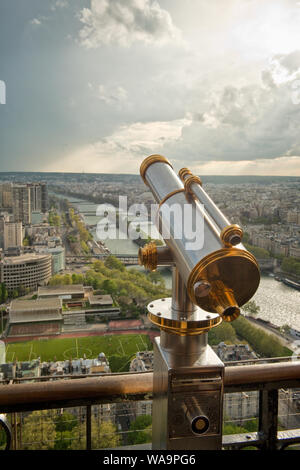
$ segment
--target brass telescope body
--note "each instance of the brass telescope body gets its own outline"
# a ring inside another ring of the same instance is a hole
[[[160,265],[172,265],[181,286],[181,295],[184,299],[185,306],[183,311],[175,308],[174,289],[169,315],[159,312],[161,305],[156,305],[157,301],[152,302],[152,307],[148,306],[149,318],[163,330],[181,335],[193,335],[202,333],[219,324],[222,320],[231,321],[239,316],[241,306],[248,302],[257,290],[260,279],[259,267],[254,256],[245,249],[241,242],[243,231],[239,226],[230,223],[203,189],[201,179],[186,168],[182,168],[177,176],[170,162],[162,155],[151,155],[142,162],[140,173],[142,178],[151,191],[158,205],[156,226],[161,234],[168,232],[169,236],[165,240],[166,246],[158,247],[152,242],[139,250],[139,263],[148,269],[154,270]],[[197,217],[203,217],[203,246],[188,248],[189,241],[183,230],[181,239],[175,236],[179,222],[183,227],[190,226]],[[182,220],[176,219],[176,211],[181,211]],[[185,205],[190,205],[188,215],[183,209]],[[180,313],[186,316],[185,320],[180,319]],[[170,221],[170,214],[173,210],[174,218]],[[177,284],[175,296],[179,296]]]

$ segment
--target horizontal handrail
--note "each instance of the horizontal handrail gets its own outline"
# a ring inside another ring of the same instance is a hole
[[[62,405],[67,406],[79,406],[80,404],[107,403],[126,398],[131,399],[138,395],[148,396],[153,393],[153,372],[138,372],[140,373],[109,374],[96,377],[76,378],[76,380],[50,380],[46,382],[11,384],[0,386],[0,412],[7,412],[54,408]],[[224,384],[225,392],[242,390],[264,389],[300,386],[300,361],[290,361],[292,362],[225,367]]]
[[[279,388],[283,385],[280,383],[278,387],[274,386],[274,383],[279,382],[299,381],[298,387],[300,384],[300,361],[293,361],[289,362],[276,363],[234,366],[225,368],[224,387],[233,388],[237,386],[247,385],[249,388],[262,388],[259,386],[271,386],[275,388]]]
[[[8,412],[38,409],[44,409],[60,407],[62,403],[66,406],[78,406],[82,404],[86,405],[90,403],[107,403],[115,401],[122,397],[129,395],[145,395],[153,392],[153,373],[143,373],[112,374],[73,380],[58,380],[34,383],[10,384],[0,387],[0,408],[1,412]]]

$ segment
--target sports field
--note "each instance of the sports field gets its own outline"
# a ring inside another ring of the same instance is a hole
[[[152,344],[149,338],[146,334],[123,334],[121,335],[109,335],[67,338],[41,339],[32,341],[9,343],[6,346],[6,362],[21,361],[29,361],[40,357],[41,362],[47,361],[60,361],[68,359],[74,359],[86,357],[87,358],[95,358],[103,351],[110,363],[112,371],[116,372],[127,369],[126,365],[135,354],[139,351],[152,350]]]

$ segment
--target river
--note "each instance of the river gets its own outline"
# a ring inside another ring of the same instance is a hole
[[[269,321],[275,325],[280,326],[286,324],[295,329],[300,330],[300,292],[276,280],[272,277],[267,275],[262,275],[259,287],[253,298],[252,298],[260,308],[259,317],[265,320]],[[131,239],[108,239],[104,240],[105,245],[108,247],[112,254],[137,254],[138,247]],[[86,212],[96,212],[97,205],[86,201],[68,197],[68,199],[78,210],[82,215]],[[84,215],[85,222],[89,225],[94,225],[98,223],[101,217],[94,215]],[[163,268],[162,272],[167,287],[171,287],[171,271]],[[97,241],[96,229],[92,229],[93,236]],[[136,267],[136,269],[144,269],[141,267]],[[149,223],[145,221],[145,227]],[[141,227],[143,230],[143,223]]]

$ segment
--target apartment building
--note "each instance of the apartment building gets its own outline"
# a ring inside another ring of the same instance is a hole
[[[46,254],[40,255],[33,253],[26,254],[23,254],[19,256],[5,257],[0,261],[0,282],[5,283],[6,287],[9,291],[20,288],[22,286],[23,288],[36,289],[41,285],[43,285],[47,283],[52,275],[52,258],[51,254]]]
[[[23,185],[14,185],[12,190],[13,196],[12,206],[14,218],[14,222],[21,222],[24,224],[31,224],[31,206],[30,187],[25,184]]]
[[[3,232],[4,237],[3,240],[3,245],[5,251],[9,248],[14,247],[21,247],[23,243],[23,235],[22,222],[6,222],[4,223]]]

